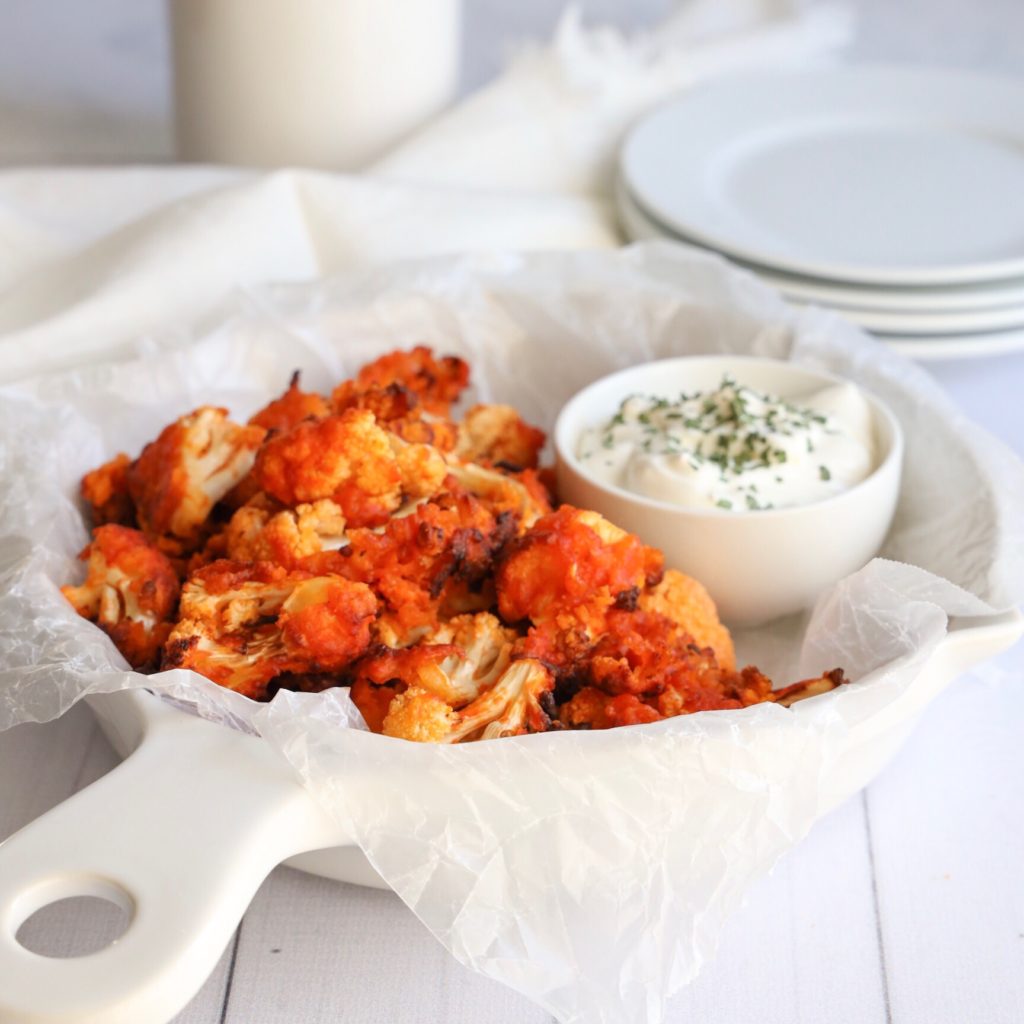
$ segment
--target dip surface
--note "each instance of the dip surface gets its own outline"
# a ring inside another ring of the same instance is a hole
[[[674,398],[631,394],[608,421],[582,433],[576,453],[590,475],[601,481],[649,498],[687,507],[750,511],[806,505],[835,495],[862,481],[875,467],[870,407],[855,386],[840,383],[805,395],[793,402],[759,392],[724,376],[717,390],[680,394]]]

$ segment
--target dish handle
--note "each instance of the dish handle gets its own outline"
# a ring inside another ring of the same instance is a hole
[[[259,885],[276,865],[295,854],[347,843],[309,797],[284,760],[256,739],[181,713],[161,710],[140,720],[135,752],[111,772],[0,844],[0,1022],[7,1024],[132,1024],[168,1021],[189,1001],[212,971]],[[55,901],[74,896],[98,896],[121,906],[129,916],[126,932],[110,946],[87,956],[63,959],[42,956],[23,947],[17,939],[18,929],[33,913]]]
[[[829,811],[869,784],[883,769],[908,737],[925,709],[953,680],[972,667],[1003,652],[1019,641],[1024,633],[1024,615],[1017,609],[985,617],[951,619],[947,634],[921,669],[919,678],[896,699],[875,710],[856,726],[856,730],[823,778],[821,785],[821,814]],[[812,708],[814,698],[794,706],[799,710],[828,716],[831,710],[825,701]]]

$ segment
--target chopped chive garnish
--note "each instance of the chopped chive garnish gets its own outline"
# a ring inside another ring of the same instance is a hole
[[[741,384],[725,374],[715,391],[680,392],[677,398],[637,394],[627,396],[603,427],[595,430],[580,458],[591,459],[600,448],[632,447],[652,457],[669,456],[676,460],[676,472],[684,465],[694,472],[703,474],[708,463],[715,467],[713,478],[742,492],[741,500],[749,509],[771,508],[771,504],[755,496],[757,486],[749,483],[752,473],[766,471],[765,478],[784,485],[785,478],[773,469],[794,460],[801,464],[805,453],[815,453],[822,434],[836,433],[835,425],[827,416],[811,409],[804,409]],[[819,480],[832,480],[828,466],[818,465]],[[733,502],[723,498],[714,503],[721,508],[733,508]],[[622,465],[615,460],[603,460],[607,466]]]

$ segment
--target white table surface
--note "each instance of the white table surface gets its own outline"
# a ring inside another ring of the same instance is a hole
[[[902,752],[868,790],[827,817],[751,894],[748,906],[731,921],[717,958],[671,1005],[670,1021],[731,1024],[1019,1024],[1024,1015],[1024,647],[997,660],[998,676],[956,684],[931,706]],[[181,1024],[292,1024],[464,1021],[485,1024],[549,1020],[525,999],[457,965],[394,896],[277,869],[264,884],[210,980],[176,1020]],[[49,0],[5,5],[0,15],[0,164],[150,160],[168,156],[166,44],[159,0]],[[853,51],[859,57],[1024,71],[1024,2],[1008,0],[861,0],[862,29]],[[59,721],[0,734],[0,839],[115,766],[116,758],[85,708],[77,708]],[[970,415],[1024,456],[1024,355],[932,365],[936,378]],[[545,34],[557,11],[551,0],[468,0],[466,86],[486,80],[515,40]],[[33,932],[36,941],[58,951],[104,927],[80,911],[55,909]],[[589,15],[639,25],[668,9],[666,0],[597,0],[583,5]]]

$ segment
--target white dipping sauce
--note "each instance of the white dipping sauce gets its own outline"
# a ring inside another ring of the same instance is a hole
[[[875,466],[870,407],[857,389],[848,383],[830,386],[801,397],[798,406],[739,384],[727,375],[716,390],[679,395],[676,399],[635,394],[625,399],[614,417],[582,434],[577,451],[589,474],[598,480],[647,497],[682,506],[744,511],[805,505],[838,494],[866,478]]]

